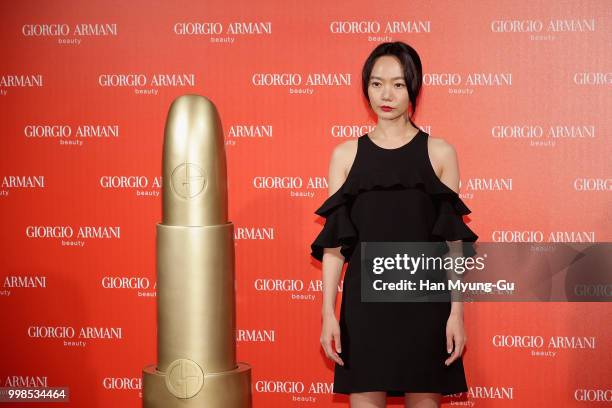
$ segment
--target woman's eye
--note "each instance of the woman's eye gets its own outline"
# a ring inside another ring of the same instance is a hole
[[[399,83],[395,84],[396,86],[401,87],[406,86],[402,83]]]
[[[376,82],[372,82],[371,84],[372,86],[376,86],[380,83]]]

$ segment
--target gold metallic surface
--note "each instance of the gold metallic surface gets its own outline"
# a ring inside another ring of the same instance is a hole
[[[224,145],[224,138],[220,119],[214,104],[207,99],[197,95],[185,95],[176,99],[172,104],[166,121],[162,165],[163,196],[162,201],[162,225],[193,226],[202,226],[223,224],[227,222],[227,188],[226,159]]]
[[[157,315],[158,333],[157,364],[143,368],[143,406],[147,408],[168,407],[251,407],[251,369],[246,363],[236,363],[235,345],[234,245],[233,236],[234,225],[227,218],[227,178],[223,131],[216,108],[207,98],[197,95],[183,95],[171,104],[166,122],[162,166],[163,185],[162,204],[162,223],[157,224]]]

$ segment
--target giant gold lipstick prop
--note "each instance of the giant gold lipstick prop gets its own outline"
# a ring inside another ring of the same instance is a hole
[[[206,98],[198,95],[184,95],[177,98],[169,108],[165,129],[162,166],[162,223],[157,225],[157,364],[143,368],[143,404],[144,408],[201,407],[251,407],[251,368],[246,364],[236,362],[235,336],[234,256],[233,223],[228,221],[226,160],[223,135],[220,118],[214,104]]]

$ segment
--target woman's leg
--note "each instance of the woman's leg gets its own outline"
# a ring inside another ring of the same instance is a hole
[[[351,393],[349,399],[351,408],[385,408],[386,404],[386,392],[363,392],[361,393]]]
[[[410,408],[440,408],[441,394],[437,393],[405,393],[405,407]]]

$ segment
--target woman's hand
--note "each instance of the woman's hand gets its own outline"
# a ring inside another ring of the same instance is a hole
[[[341,353],[340,328],[335,315],[328,315],[323,318],[321,336],[320,341],[326,355],[326,356],[342,366],[345,365],[337,353]],[[332,339],[334,343],[335,351],[332,347]]]
[[[450,314],[450,315],[447,321],[446,330],[447,350],[448,354],[452,353],[445,361],[445,365],[449,365],[462,355],[467,339],[465,334],[462,316],[457,314]]]

